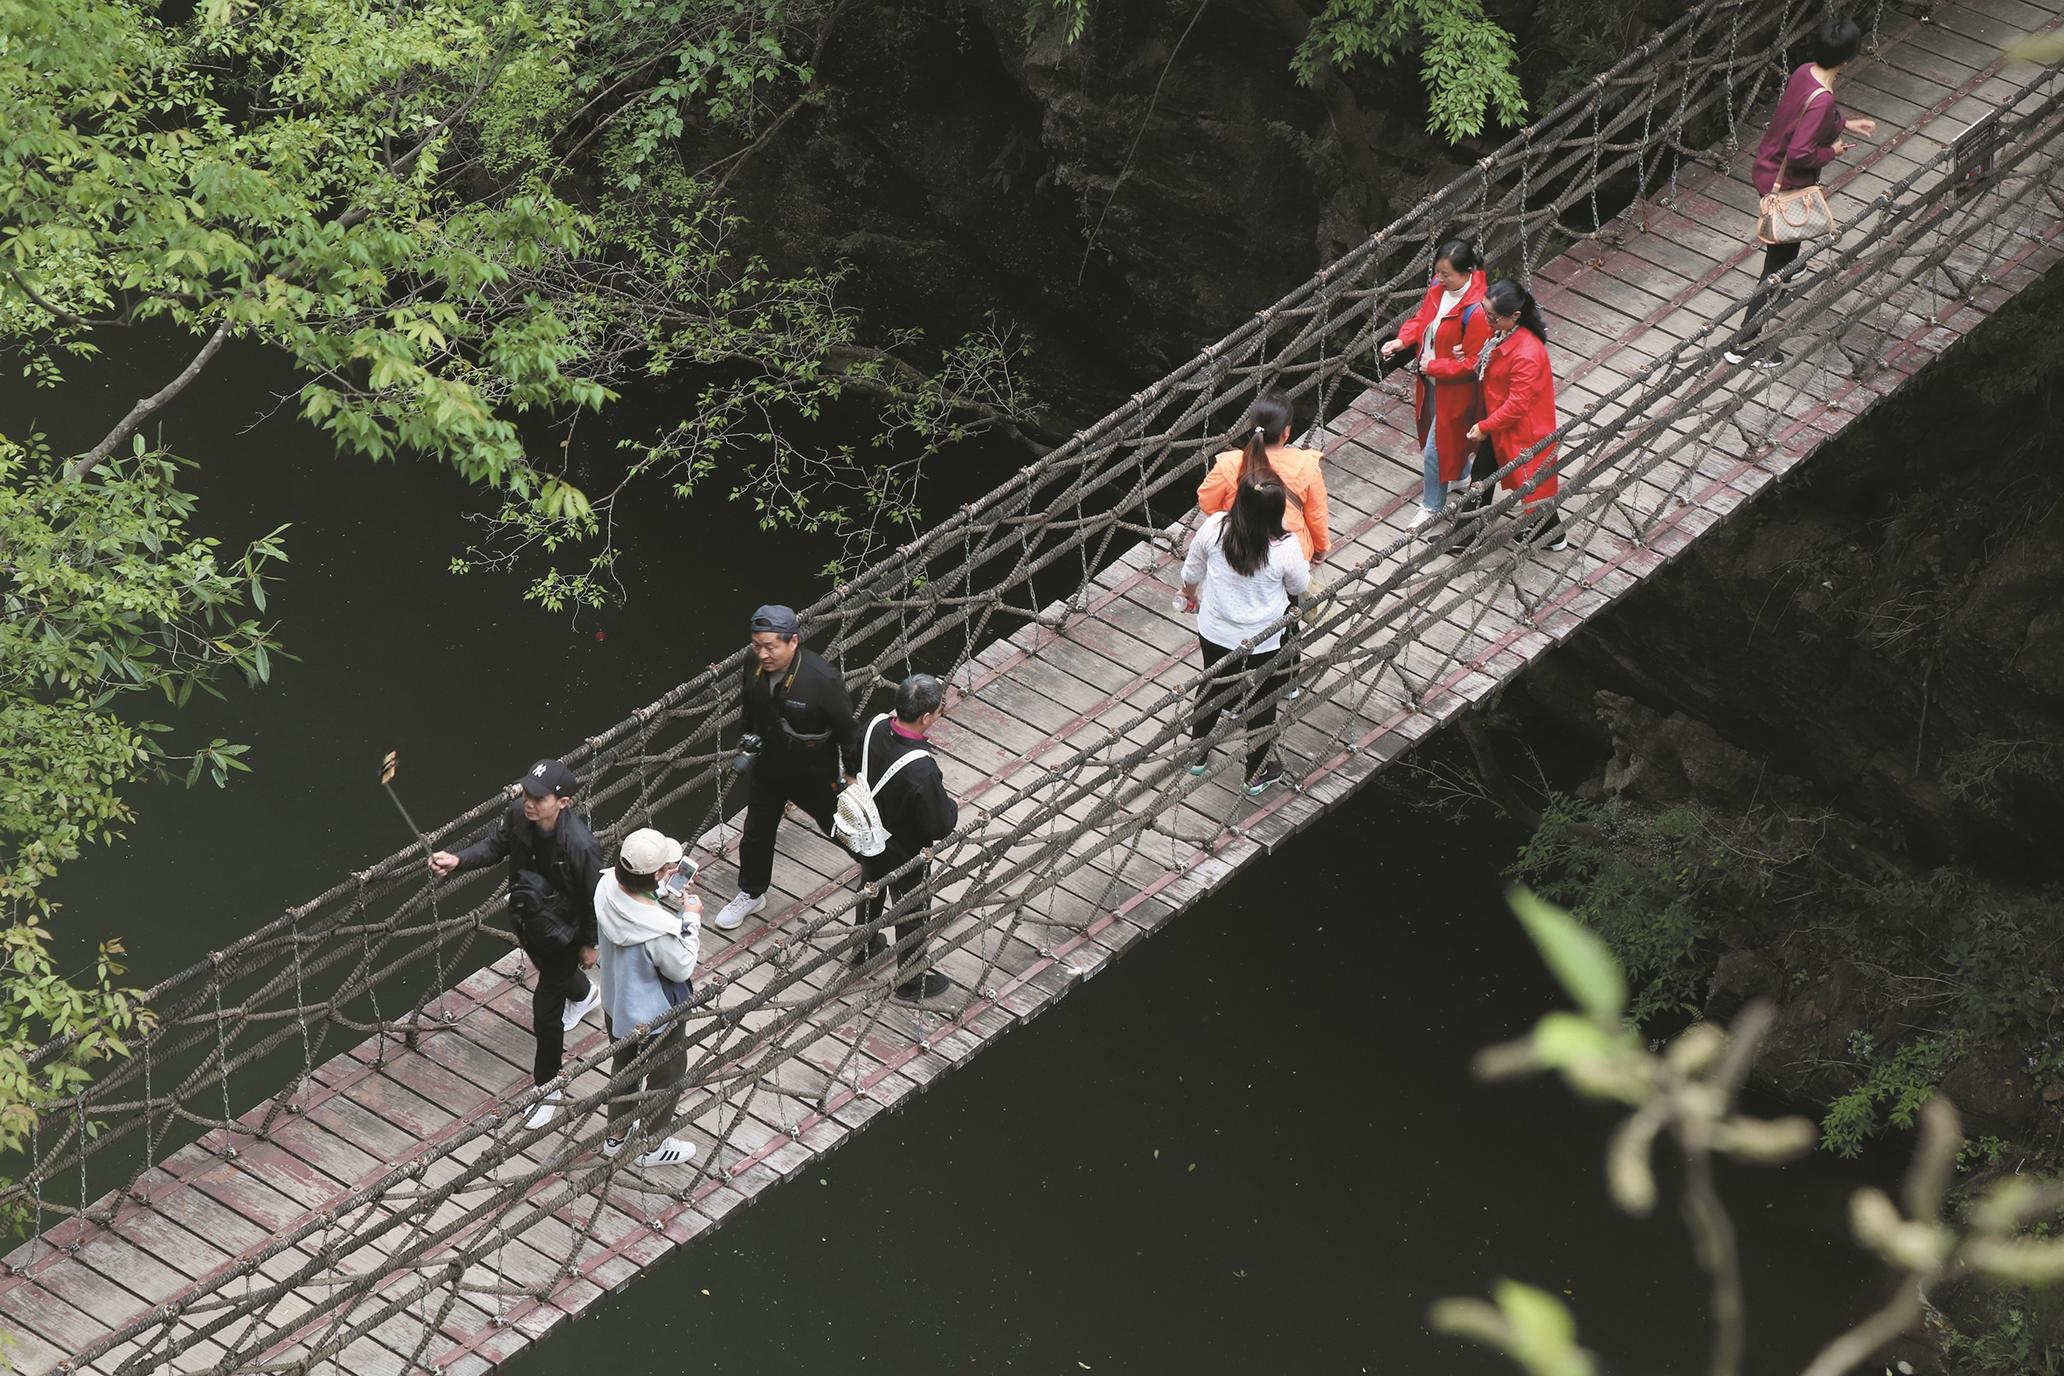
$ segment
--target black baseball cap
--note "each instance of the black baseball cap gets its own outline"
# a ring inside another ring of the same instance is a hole
[[[539,761],[527,771],[521,781],[522,790],[531,797],[540,798],[552,795],[569,797],[577,790],[578,782],[574,772],[558,759],[545,759]]]
[[[754,633],[772,633],[787,636],[799,634],[799,620],[795,611],[788,606],[776,604],[760,606],[753,614],[749,629]]]

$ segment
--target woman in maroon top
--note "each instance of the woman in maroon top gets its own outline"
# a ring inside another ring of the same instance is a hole
[[[1814,60],[1797,68],[1790,77],[1752,164],[1752,183],[1760,198],[1776,189],[1791,190],[1817,184],[1824,166],[1847,151],[1846,131],[1870,138],[1877,131],[1874,119],[1845,117],[1834,100],[1833,87],[1838,74],[1860,53],[1862,37],[1858,24],[1848,19],[1829,19],[1818,32]],[[1797,259],[1803,247],[1800,243],[1767,245],[1762,266],[1762,285],[1750,299],[1744,315],[1745,334],[1736,349],[1725,352],[1728,363],[1740,364],[1761,329],[1759,319],[1773,297],[1767,280]],[[1775,367],[1784,360],[1774,347],[1747,359],[1755,367]]]

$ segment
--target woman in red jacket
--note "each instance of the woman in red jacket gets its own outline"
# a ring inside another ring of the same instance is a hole
[[[1454,362],[1457,355],[1474,359],[1491,333],[1481,302],[1486,284],[1474,248],[1465,240],[1455,239],[1439,246],[1431,283],[1416,314],[1380,350],[1386,360],[1416,345],[1419,371],[1415,417],[1423,467],[1422,501],[1410,524],[1418,530],[1443,512],[1450,494],[1466,487],[1472,447],[1463,438],[1478,397],[1475,372]]]
[[[1483,300],[1495,334],[1475,362],[1485,416],[1465,433],[1470,442],[1490,438],[1501,469],[1555,432],[1557,421],[1554,381],[1546,345],[1545,326],[1532,295],[1511,279],[1501,279],[1488,287]],[[1555,551],[1567,548],[1567,535],[1552,504],[1560,484],[1555,468],[1556,445],[1550,443],[1507,472],[1500,482],[1509,490],[1537,482],[1523,497],[1525,512],[1518,538]]]

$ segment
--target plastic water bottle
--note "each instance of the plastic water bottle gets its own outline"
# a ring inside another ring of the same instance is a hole
[[[1180,614],[1187,612],[1188,608],[1186,598],[1178,591],[1172,598],[1171,605],[1173,612]]]

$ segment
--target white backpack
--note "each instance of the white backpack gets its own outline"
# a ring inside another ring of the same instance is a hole
[[[867,782],[868,755],[874,730],[892,715],[885,712],[871,721],[864,732],[861,769],[854,783],[845,787],[837,796],[832,835],[850,851],[859,857],[873,857],[881,854],[887,847],[889,835],[875,802],[875,794],[905,765],[918,758],[929,758],[930,752],[924,749],[911,750],[890,764],[880,779],[871,785]]]

